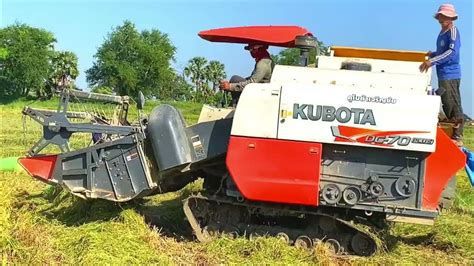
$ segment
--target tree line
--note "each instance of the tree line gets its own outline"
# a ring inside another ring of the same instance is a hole
[[[203,57],[197,56],[189,60],[182,73],[178,73],[172,66],[176,55],[176,48],[172,43],[168,35],[156,29],[139,31],[131,21],[124,21],[122,25],[116,27],[108,34],[94,56],[93,66],[86,71],[86,80],[92,91],[109,94],[137,96],[138,92],[142,91],[145,96],[166,100],[192,101],[214,103],[222,96],[217,87],[219,82],[226,77],[225,66],[221,62],[214,60],[209,61]],[[6,97],[15,98],[27,96],[42,98],[49,98],[59,89],[65,87],[72,89],[78,89],[74,82],[79,74],[77,57],[72,51],[59,51],[55,49],[56,40],[54,34],[44,29],[37,28],[24,24],[17,23],[0,29],[0,97]],[[298,49],[284,49],[279,54],[271,56],[277,64],[291,65],[298,63]]]
[[[77,67],[77,57],[74,53],[67,51],[58,51],[53,47],[56,40],[53,34],[45,30],[32,27],[25,24],[17,24],[1,29],[0,30],[0,97],[15,97],[26,96],[32,93],[39,97],[51,95],[54,90],[69,80],[74,80],[79,74]]]

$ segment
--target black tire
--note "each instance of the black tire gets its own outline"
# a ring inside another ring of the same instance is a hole
[[[441,210],[446,210],[451,208],[453,204],[455,199],[456,183],[456,176],[452,176],[442,193],[440,199],[439,206]]]

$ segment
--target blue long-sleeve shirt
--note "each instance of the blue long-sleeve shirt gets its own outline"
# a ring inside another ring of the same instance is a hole
[[[439,34],[437,40],[437,47],[436,52],[431,53],[429,61],[433,64],[431,65],[436,65],[438,80],[446,80],[459,79],[461,78],[460,57],[460,52],[461,42],[459,32],[457,28],[454,26],[448,30]]]

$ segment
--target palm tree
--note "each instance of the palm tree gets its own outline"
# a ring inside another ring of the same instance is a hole
[[[216,91],[217,86],[220,81],[226,77],[225,67],[224,64],[223,64],[218,61],[213,60],[209,62],[209,63],[205,68],[206,76],[208,81],[212,83],[214,91],[215,89]]]
[[[184,68],[184,75],[192,80],[190,81],[195,84],[195,87],[197,92],[201,92],[204,86],[205,80],[207,79],[206,74],[205,67],[207,63],[207,60],[203,57],[194,57],[188,61],[188,65]]]
[[[55,52],[51,58],[51,72],[47,84],[48,91],[45,93],[51,96],[53,91],[58,89],[61,87],[70,87],[72,81],[79,75],[78,66],[78,60],[77,56],[73,53],[68,51],[62,51],[58,52]]]

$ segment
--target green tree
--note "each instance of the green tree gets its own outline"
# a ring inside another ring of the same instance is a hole
[[[147,96],[155,96],[163,94],[163,90],[170,89],[166,87],[173,82],[176,76],[170,65],[174,58],[176,49],[172,44],[167,35],[155,29],[138,32],[134,24],[129,21],[125,21],[122,25],[115,28],[108,36],[95,55],[96,61],[91,68],[86,71],[87,79],[88,83],[92,86],[105,86],[112,87],[118,94],[136,96],[140,90]]]
[[[7,95],[7,91],[9,84],[8,79],[5,75],[5,66],[6,60],[8,57],[8,50],[5,48],[0,48],[0,98],[1,96],[5,96]]]
[[[113,93],[113,89],[109,87],[105,86],[97,86],[93,88],[92,87],[91,92],[96,93],[98,93],[110,95]]]
[[[219,82],[226,77],[225,67],[224,64],[223,64],[218,61],[214,60],[210,61],[208,65],[205,66],[206,77],[208,81],[212,83],[212,86],[213,90],[218,90],[216,89],[217,87]]]
[[[4,60],[7,58],[8,54],[8,50],[5,48],[0,48],[0,60]],[[0,67],[2,66],[1,64]],[[2,62],[4,61],[0,61]]]
[[[73,82],[79,74],[78,67],[78,60],[77,56],[73,53],[68,51],[57,51],[52,54],[51,60],[51,71],[45,87],[45,91],[38,96],[46,96],[51,97],[53,92],[57,90],[61,87],[73,87]]]
[[[203,89],[205,89],[205,85],[207,78],[207,73],[206,68],[207,60],[203,57],[193,57],[195,58],[191,58],[188,62],[188,64],[184,69],[184,75],[189,78],[190,78],[191,82],[195,85],[196,91],[198,93],[202,93]]]
[[[191,100],[193,95],[192,93],[193,91],[193,87],[187,82],[185,77],[182,75],[175,75],[175,76],[170,87],[170,90],[165,90],[170,94],[168,95],[163,95],[162,98],[175,100],[178,101],[184,101]]]
[[[194,85],[195,90],[193,100],[199,102],[205,102],[209,103],[213,99],[216,92],[215,89],[220,80],[224,79],[226,75],[225,70],[225,66],[218,61],[212,60],[208,62],[204,57],[194,57],[189,60],[187,65],[184,69],[184,76],[190,79],[190,80]],[[211,83],[211,86],[208,84]]]
[[[50,65],[50,59],[54,49],[53,45],[56,41],[53,34],[43,29],[31,27],[25,24],[21,24],[17,23],[0,30],[0,96],[13,96],[28,95],[30,91],[41,90],[44,88],[45,82],[48,78],[51,70]]]
[[[288,48],[281,51],[276,55],[272,55],[272,58],[275,63],[281,65],[297,65],[299,64],[300,56],[300,49],[296,48]],[[328,48],[323,42],[319,41],[318,42],[318,50],[320,55],[329,55]],[[315,64],[316,54],[317,53],[316,49],[311,49],[309,55],[309,64]]]

